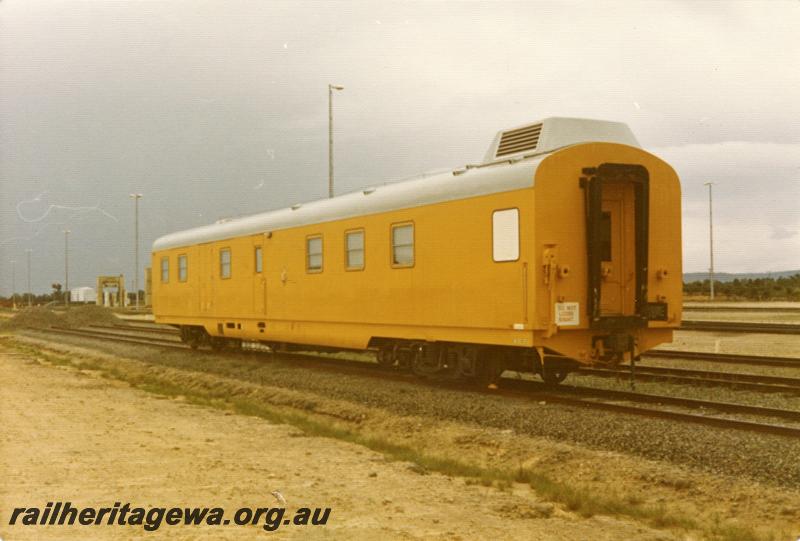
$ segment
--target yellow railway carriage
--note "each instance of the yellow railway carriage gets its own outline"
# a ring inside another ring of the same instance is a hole
[[[669,342],[681,319],[681,259],[680,184],[672,167],[641,149],[625,124],[581,119],[553,118],[498,133],[483,162],[441,174],[367,189],[355,193],[170,234],[158,239],[153,245],[153,305],[156,321],[180,327],[183,340],[195,347],[205,343],[217,348],[256,340],[277,349],[373,349],[383,364],[407,367],[421,373],[494,380],[505,368],[540,372],[547,381],[560,381],[575,364],[631,360],[659,343]]]

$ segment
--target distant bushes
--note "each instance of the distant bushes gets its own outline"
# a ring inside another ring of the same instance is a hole
[[[77,328],[92,325],[106,325],[125,324],[124,320],[118,319],[110,309],[94,305],[75,306],[66,311],[62,310],[57,312],[45,307],[24,307],[12,317],[0,323],[0,330],[7,330],[23,328],[36,329],[45,329],[51,327],[60,327]]]
[[[738,279],[728,282],[714,281],[715,295],[730,300],[775,301],[800,301],[800,273],[791,276],[776,278]],[[699,296],[708,295],[711,281],[707,280],[684,283],[684,296]]]

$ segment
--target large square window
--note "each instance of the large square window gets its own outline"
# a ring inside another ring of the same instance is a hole
[[[496,262],[517,261],[519,258],[519,210],[515,208],[495,211],[492,218],[493,250],[493,260]]]

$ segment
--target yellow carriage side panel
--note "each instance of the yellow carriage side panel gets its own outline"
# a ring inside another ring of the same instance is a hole
[[[436,339],[438,327],[511,329],[513,324],[527,319],[524,310],[522,261],[530,251],[523,245],[520,261],[501,264],[492,262],[491,218],[494,210],[511,207],[520,208],[521,228],[530,230],[532,201],[530,189],[487,196],[273,232],[266,244],[267,294],[267,314],[270,321],[350,323],[428,328],[418,339]],[[391,227],[395,224],[412,224],[414,236],[414,263],[407,267],[392,266]],[[364,230],[364,270],[346,270],[345,232],[355,229]],[[323,271],[310,273],[306,269],[306,239],[318,235],[323,238]],[[358,341],[366,339],[363,330]]]
[[[426,340],[462,340],[512,345],[515,326],[529,325],[533,312],[528,286],[533,270],[528,260],[531,253],[533,190],[526,189],[275,231],[193,246],[189,266],[205,279],[192,283],[193,291],[174,289],[175,283],[160,284],[153,290],[159,321],[202,324],[213,334],[219,323],[266,320],[266,333],[258,332],[252,324],[225,331],[226,335],[299,342],[311,338],[320,345],[365,348],[371,337],[384,335]],[[495,210],[519,208],[520,247],[519,260],[499,263],[492,261],[492,215]],[[391,233],[394,224],[413,224],[414,237],[414,263],[407,267],[393,267]],[[345,232],[356,229],[364,231],[364,269],[346,270]],[[323,263],[321,272],[308,272],[306,246],[309,237],[322,237]],[[231,278],[223,279],[219,267],[221,250],[230,250]],[[263,273],[255,273],[254,246],[262,246]],[[154,262],[165,254],[173,260],[181,247],[154,254]],[[195,298],[178,308],[172,299],[183,296]],[[518,343],[531,343],[529,338]]]

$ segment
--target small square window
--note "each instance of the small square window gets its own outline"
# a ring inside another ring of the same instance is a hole
[[[392,227],[392,266],[406,267],[414,265],[414,228],[413,224],[403,224],[401,225],[396,225]]]
[[[261,273],[263,269],[262,246],[256,246],[254,251],[255,263],[255,273]]]
[[[169,279],[169,260],[168,256],[166,256],[161,258],[161,283],[168,283]]]
[[[365,264],[364,231],[361,230],[347,232],[345,236],[346,262],[346,268],[349,270],[356,270],[363,269]]]
[[[220,277],[223,279],[227,279],[231,277],[231,252],[229,248],[225,248],[220,250]]]
[[[188,275],[188,260],[187,255],[178,255],[178,267],[179,275],[178,277],[180,282],[186,282]]]
[[[321,235],[307,238],[307,272],[318,272],[322,271],[323,265],[323,243]]]

